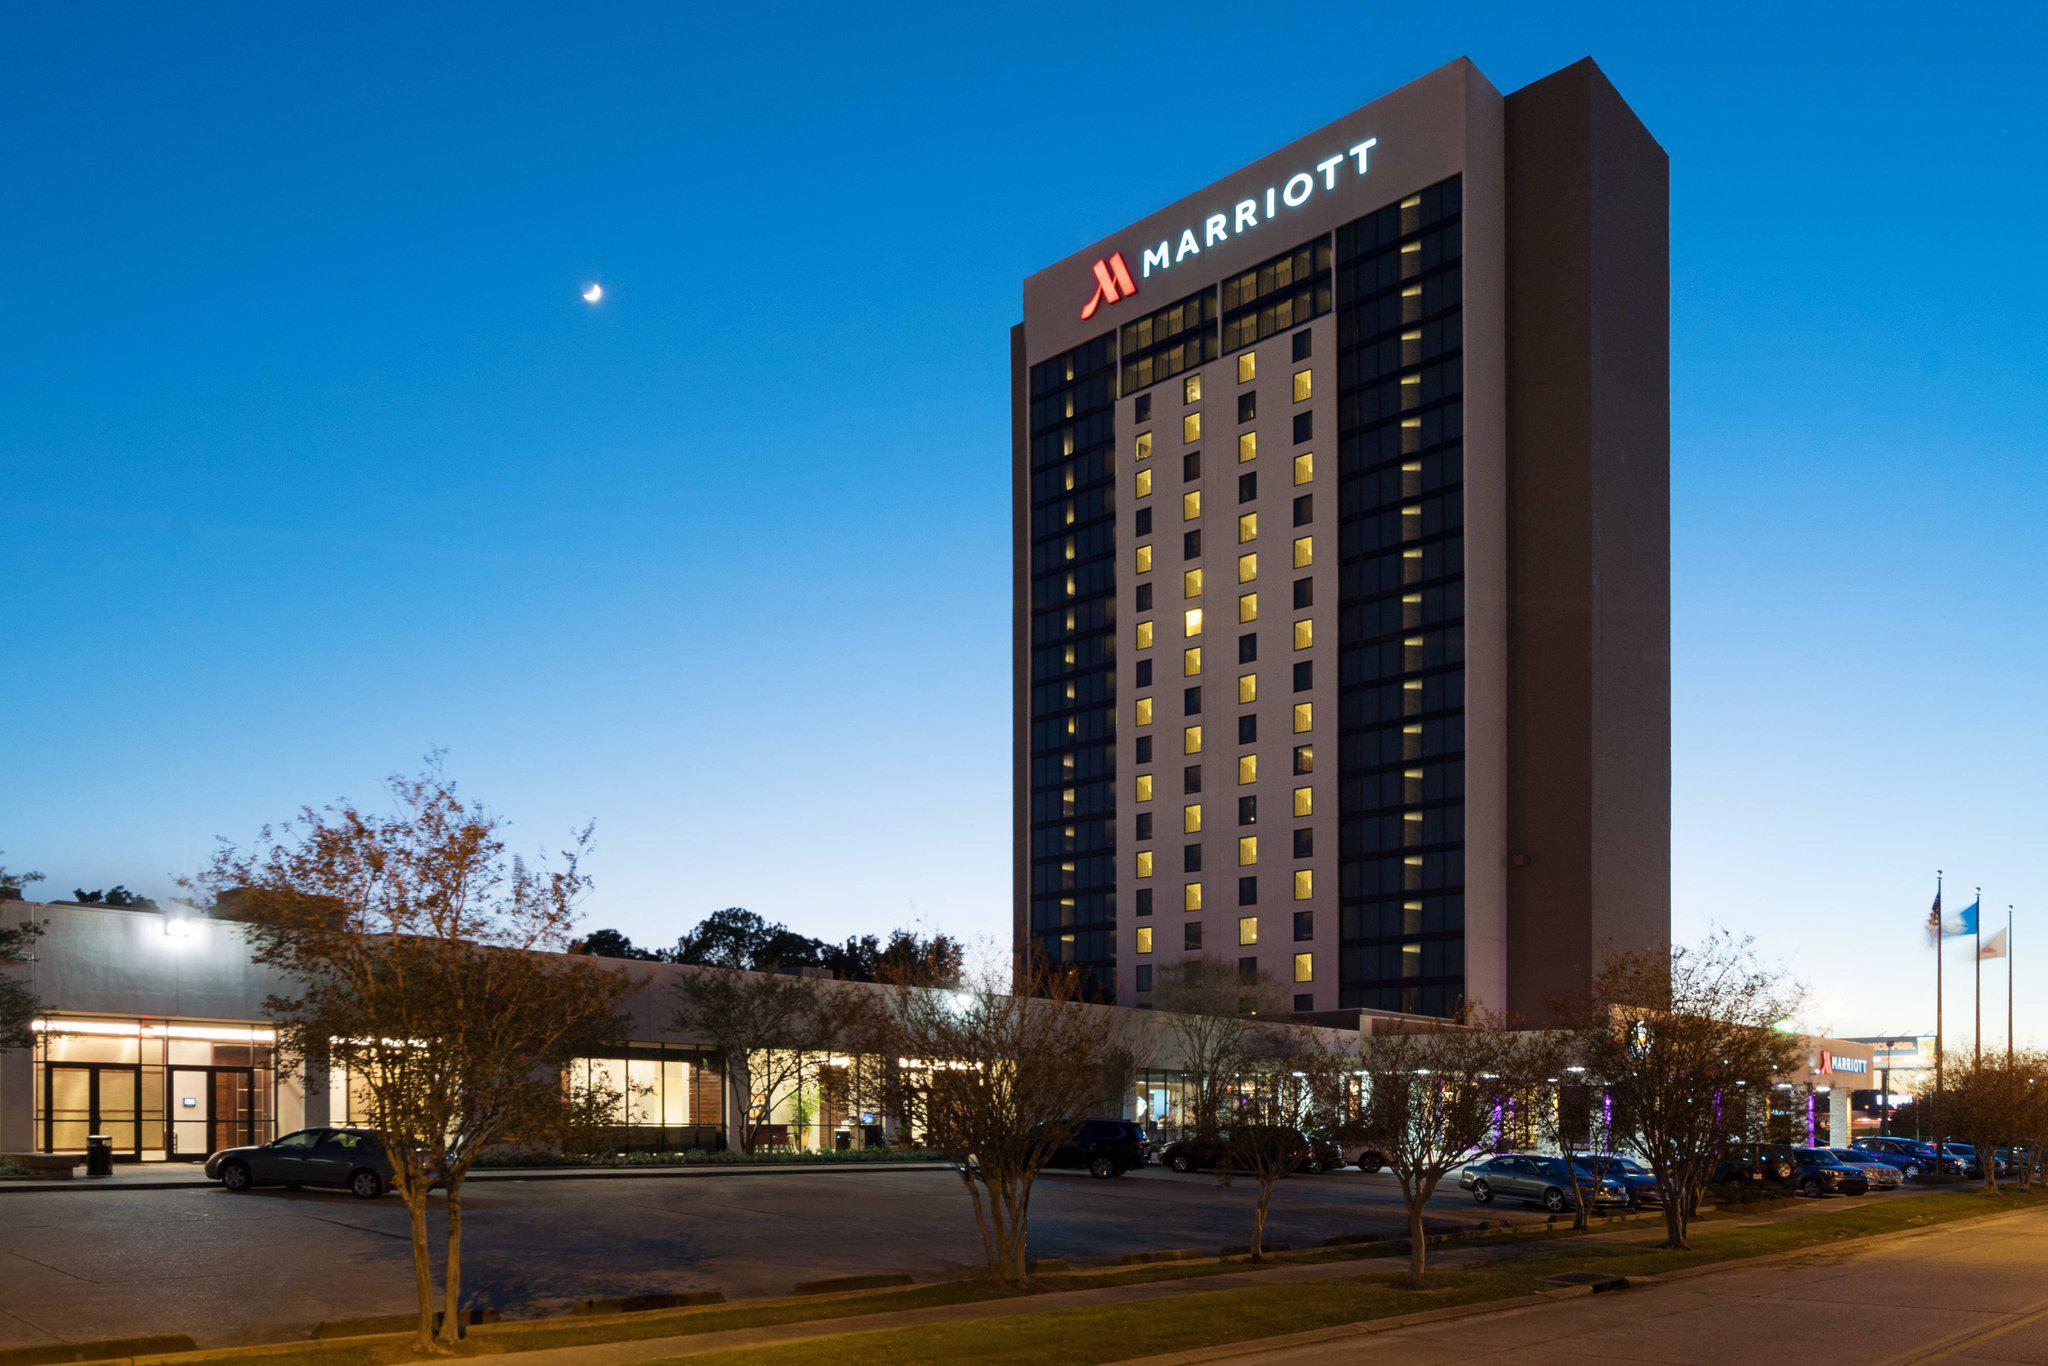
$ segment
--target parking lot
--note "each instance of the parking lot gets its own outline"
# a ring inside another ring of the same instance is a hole
[[[0,1194],[0,1347],[154,1332],[186,1332],[207,1346],[305,1333],[319,1320],[410,1310],[410,1264],[404,1208],[394,1197],[362,1202],[339,1192],[134,1189]],[[961,1183],[947,1171],[825,1171],[688,1178],[588,1179],[475,1182],[464,1196],[466,1299],[514,1314],[598,1295],[716,1289],[734,1297],[785,1294],[801,1281],[880,1271],[932,1274],[977,1264],[980,1245]],[[1033,1195],[1031,1249],[1038,1258],[1094,1258],[1183,1247],[1213,1250],[1248,1239],[1254,1188],[1153,1167],[1109,1182],[1063,1172],[1043,1175]],[[1398,1190],[1390,1175],[1350,1171],[1286,1179],[1275,1197],[1267,1239],[1302,1245],[1341,1235],[1405,1230]],[[1431,1223],[1447,1226],[1542,1217],[1532,1208],[1478,1207],[1453,1186],[1431,1203]]]

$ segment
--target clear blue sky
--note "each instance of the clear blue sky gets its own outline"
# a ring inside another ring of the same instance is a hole
[[[1008,337],[1024,274],[1461,53],[1507,90],[1593,53],[1673,156],[1675,917],[1684,938],[1714,921],[1756,933],[1817,990],[1816,1024],[1867,1031],[1932,1025],[1920,930],[1936,866],[2021,907],[2022,997],[2048,972],[2048,613],[2048,318],[2042,8],[1543,6],[919,6],[699,11],[678,5],[150,6],[13,0],[0,13],[0,613],[0,848],[60,892],[121,882],[150,892],[303,801],[363,793],[434,746],[535,843],[597,819],[595,920],[664,942],[706,910],[736,902],[824,936],[918,920],[961,933],[1008,933]],[[2021,1019],[2048,1040],[2048,1003]]]

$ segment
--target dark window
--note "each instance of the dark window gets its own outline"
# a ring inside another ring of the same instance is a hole
[[[1313,686],[1312,677],[1312,661],[1300,661],[1293,666],[1293,686],[1295,691],[1307,691]]]
[[[1153,604],[1152,593],[1152,585],[1149,581],[1139,584],[1136,590],[1136,609],[1141,612],[1150,610]]]
[[[1153,891],[1149,888],[1139,888],[1135,896],[1136,916],[1150,916],[1153,912]]]
[[[1201,872],[1201,845],[1197,843],[1183,845],[1184,871],[1189,872]]]
[[[1257,880],[1255,876],[1241,876],[1238,880],[1238,906],[1255,906],[1257,902]]]
[[[1238,658],[1240,663],[1248,663],[1255,662],[1257,658],[1257,639],[1255,633],[1247,633],[1240,636],[1238,642]]]
[[[1254,825],[1257,821],[1257,799],[1255,795],[1247,795],[1239,798],[1238,807],[1238,824],[1243,825]]]
[[[1293,334],[1291,338],[1292,359],[1297,362],[1311,358],[1311,333],[1307,328]],[[1140,402],[1146,401],[1141,398]]]
[[[1237,419],[1239,423],[1253,422],[1256,418],[1256,392],[1248,390],[1239,394],[1237,398]]]
[[[1293,771],[1296,775],[1313,773],[1313,744],[1308,744],[1295,746],[1293,752]]]
[[[1256,716],[1252,714],[1244,714],[1237,718],[1239,744],[1251,744],[1256,742]]]
[[[1297,858],[1311,857],[1313,853],[1313,833],[1311,828],[1298,828],[1293,831],[1293,856]]]
[[[1207,287],[1171,305],[1122,326],[1119,337],[1122,360],[1121,392],[1129,395],[1212,359],[1218,355],[1215,294]]]
[[[1294,1010],[1298,1013],[1308,1013],[1314,1009],[1312,993],[1296,993],[1294,997]]]
[[[1151,534],[1152,528],[1152,510],[1149,506],[1138,509],[1135,516],[1135,534],[1141,537]]]
[[[1152,813],[1142,812],[1135,817],[1135,838],[1141,841],[1148,840],[1152,837]]]
[[[1184,767],[1184,792],[1191,794],[1199,793],[1201,789],[1201,769],[1199,764]]]
[[[1202,927],[1200,921],[1184,922],[1184,950],[1199,950],[1202,946]]]
[[[1135,760],[1140,764],[1145,764],[1152,761],[1152,737],[1147,735],[1137,737],[1135,745]]]
[[[1185,532],[1183,538],[1184,558],[1189,559],[1199,558],[1201,554],[1201,533],[1198,529]]]
[[[1134,405],[1134,421],[1141,423],[1148,421],[1151,415],[1151,406],[1152,396],[1148,393],[1139,395],[1136,399]],[[1297,354],[1297,359],[1302,358]]]
[[[1251,984],[1257,981],[1258,973],[1257,960],[1256,956],[1246,955],[1238,959],[1239,976],[1241,984]]]
[[[1136,685],[1141,688],[1152,686],[1152,661],[1148,659],[1142,659],[1137,662],[1136,669]]]
[[[1153,970],[1151,965],[1143,964],[1137,966],[1135,973],[1137,991],[1144,992],[1151,990],[1153,978]]]
[[[1305,411],[1295,415],[1293,419],[1293,442],[1298,443],[1310,441],[1313,435],[1313,412]]]
[[[1257,478],[1255,472],[1248,472],[1240,475],[1238,483],[1238,496],[1240,503],[1250,502],[1256,500]]]
[[[1188,451],[1183,458],[1183,477],[1185,482],[1193,482],[1201,478],[1201,457],[1199,451]]]
[[[1313,587],[1311,578],[1304,577],[1293,581],[1293,605],[1297,610],[1307,608],[1313,604]]]
[[[1184,689],[1184,713],[1189,716],[1199,715],[1201,711],[1201,689],[1198,685]]]
[[[1305,494],[1296,497],[1293,501],[1293,517],[1294,525],[1298,527],[1308,524],[1312,519],[1312,495]]]
[[[1293,937],[1296,942],[1313,940],[1313,912],[1304,910],[1293,912]]]

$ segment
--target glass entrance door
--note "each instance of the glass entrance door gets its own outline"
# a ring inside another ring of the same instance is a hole
[[[139,1108],[140,1068],[132,1066],[51,1063],[44,1072],[44,1150],[54,1152],[84,1152],[89,1135],[102,1134],[110,1138],[116,1156],[139,1158],[140,1121]]]
[[[254,1068],[239,1067],[172,1067],[169,1071],[169,1101],[167,1117],[168,1156],[173,1160],[197,1161],[222,1148],[252,1144],[257,1141]]]

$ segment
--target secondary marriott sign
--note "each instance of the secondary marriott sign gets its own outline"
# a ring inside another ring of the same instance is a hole
[[[1176,239],[1168,238],[1143,249],[1139,273],[1142,280],[1210,247],[1214,247],[1308,202],[1315,193],[1336,191],[1341,180],[1363,177],[1369,169],[1369,153],[1377,144],[1377,137],[1369,138],[1265,189],[1263,196],[1241,200],[1228,211],[1210,214],[1197,226],[1186,227]]]

